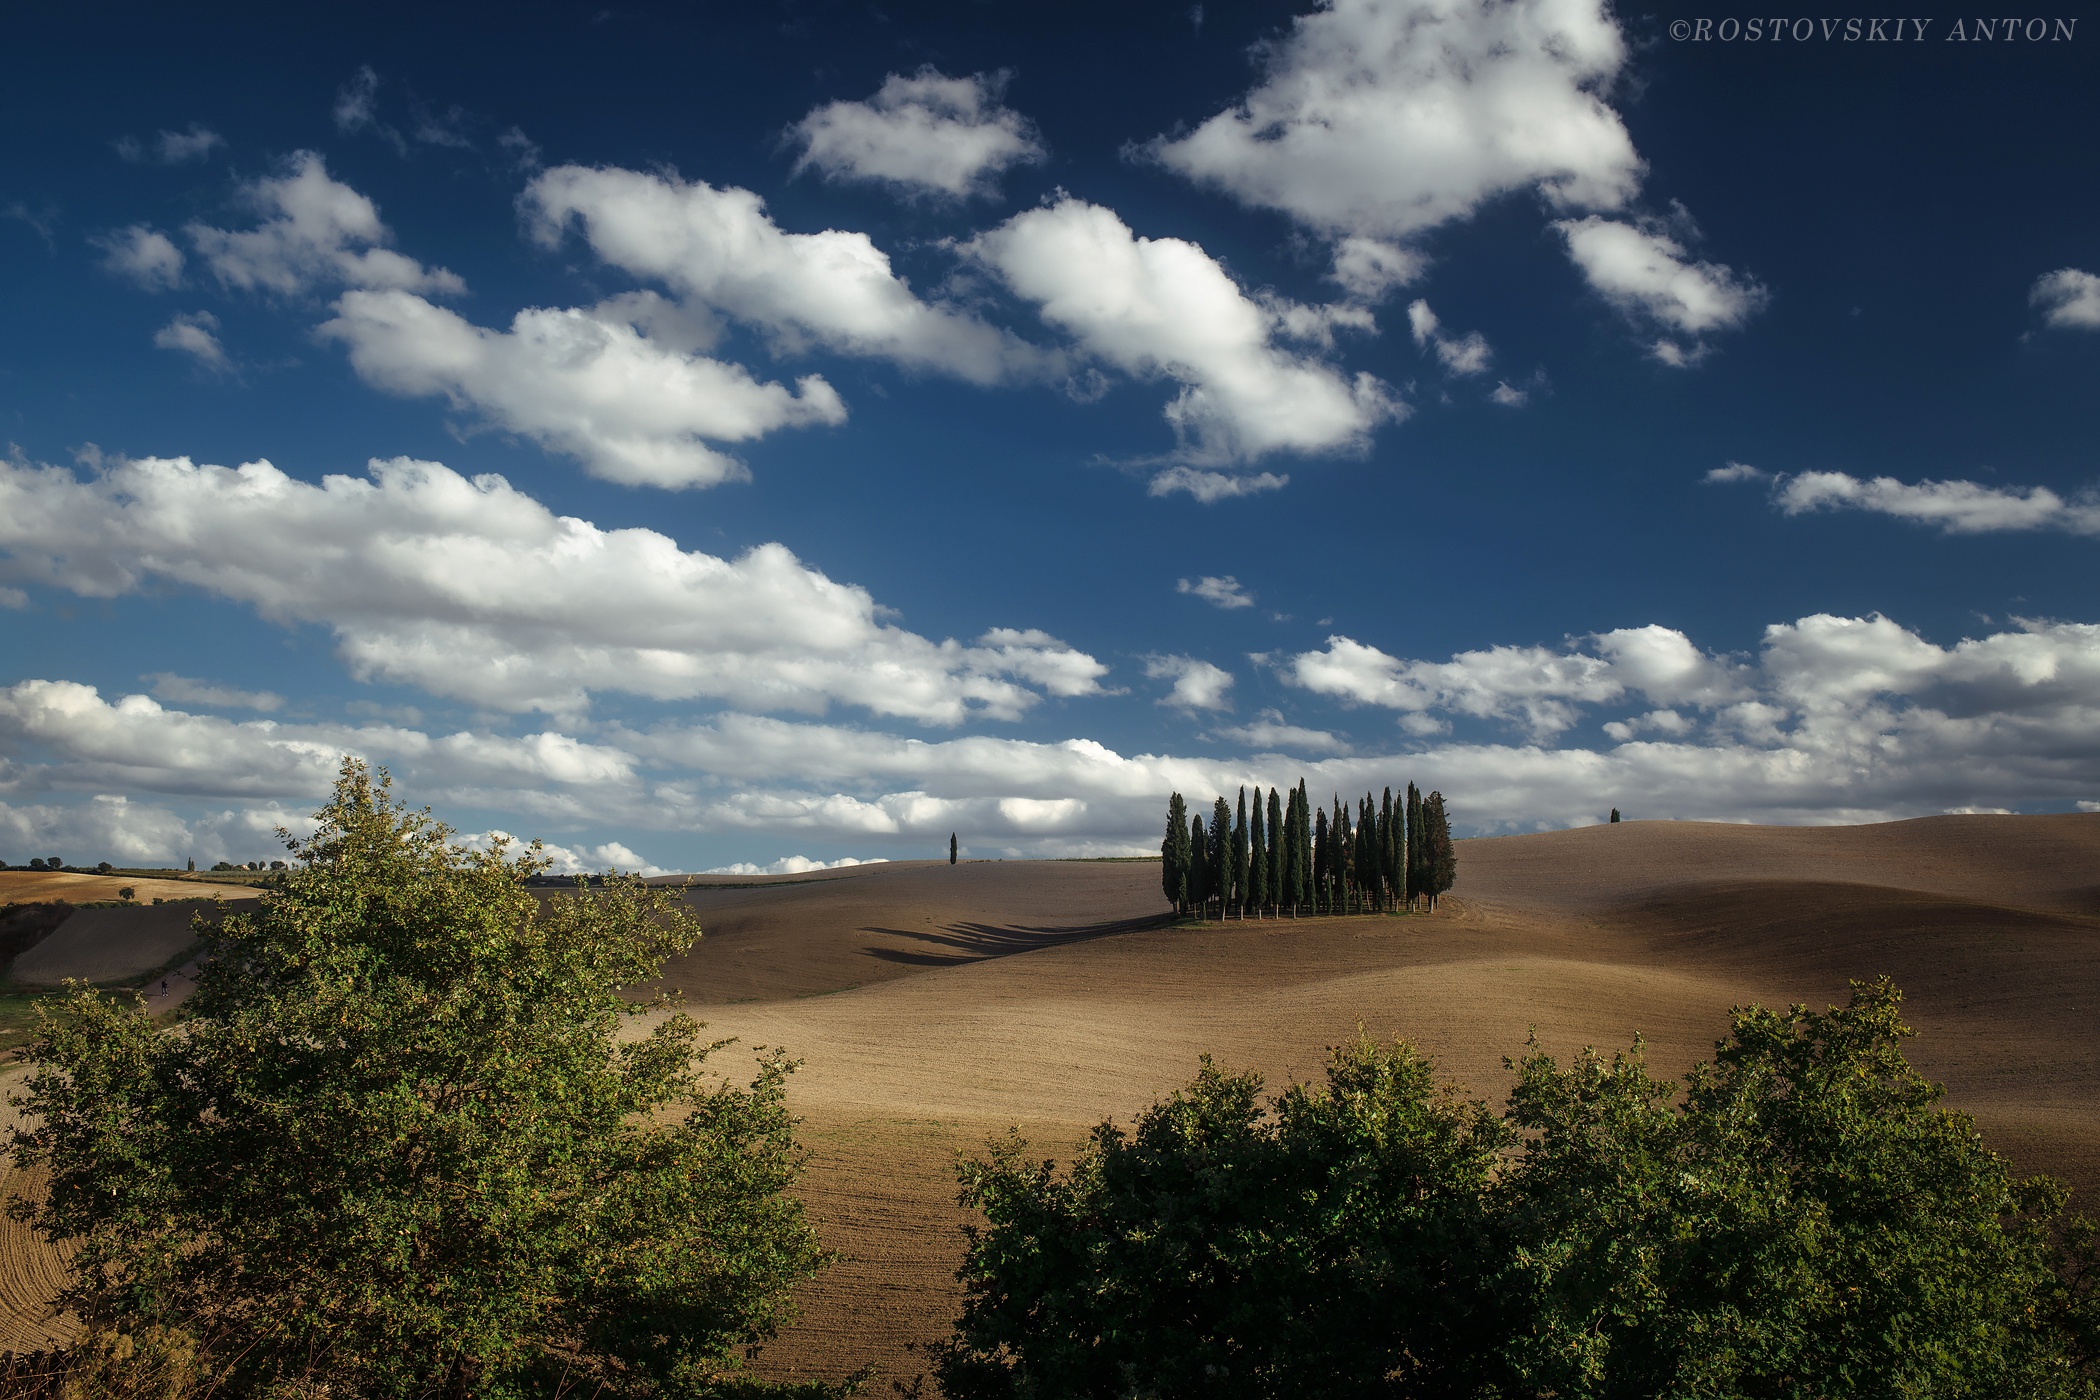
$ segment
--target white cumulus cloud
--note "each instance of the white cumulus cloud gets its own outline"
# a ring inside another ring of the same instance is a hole
[[[443,396],[455,406],[582,462],[592,474],[624,484],[669,487],[707,486],[749,475],[740,462],[709,444],[750,440],[780,428],[844,422],[846,407],[822,376],[804,376],[793,389],[754,378],[746,369],[654,339],[632,320],[632,303],[611,303],[592,310],[527,308],[502,332],[479,327],[409,291],[347,291],[319,333],[345,344],[358,375],[380,389],[407,396]]]
[[[1179,239],[1137,237],[1112,210],[1068,197],[1014,218],[970,243],[969,252],[998,273],[1017,295],[1038,305],[1045,320],[1072,335],[1086,353],[1138,378],[1169,378],[1183,387],[1166,411],[1188,461],[1214,468],[1279,452],[1324,453],[1362,450],[1376,426],[1402,417],[1406,411],[1383,382],[1368,374],[1354,375],[1278,343],[1330,323],[1310,309],[1277,299],[1251,297],[1198,245]]]
[[[1146,658],[1145,673],[1148,678],[1171,680],[1173,684],[1168,694],[1160,699],[1159,704],[1190,710],[1222,710],[1231,708],[1229,692],[1235,681],[1232,674],[1213,664],[1183,655],[1159,655]]]
[[[234,371],[233,363],[218,336],[219,320],[208,311],[178,314],[156,332],[152,342],[156,347],[186,354],[214,374],[231,375]]]
[[[789,130],[791,138],[803,147],[796,171],[813,168],[834,179],[885,183],[907,191],[959,197],[991,194],[996,177],[1012,165],[1043,160],[1045,152],[1039,137],[1025,117],[1000,103],[1004,75],[944,76],[929,65],[914,76],[891,74],[867,101],[835,101],[816,108]]]
[[[2001,487],[1963,480],[1926,480],[1909,484],[1887,475],[1864,479],[1844,472],[1818,471],[1773,475],[1742,464],[1733,463],[1706,473],[1707,482],[1724,483],[1770,479],[1774,503],[1788,516],[1830,510],[1861,510],[1934,526],[1951,535],[2044,530],[2100,537],[2100,502],[2090,490],[2069,500],[2047,487]]]
[[[992,629],[972,644],[932,640],[883,620],[866,590],[833,581],[775,543],[730,560],[690,550],[652,529],[608,529],[554,512],[494,474],[469,480],[439,464],[402,459],[373,463],[368,477],[329,476],[312,485],[259,461],[228,469],[179,458],[123,460],[85,479],[68,469],[0,460],[0,542],[9,574],[92,597],[113,597],[171,583],[251,606],[271,620],[328,625],[354,675],[397,681],[502,711],[580,712],[595,689],[670,699],[714,698],[748,708],[820,711],[839,703],[930,724],[1019,716],[1042,696],[1094,694],[1107,667],[1038,630]]]
[[[2085,535],[2100,535],[2100,502],[2089,498],[2069,502],[2047,487],[2005,488],[1958,480],[1929,480],[1908,484],[1886,476],[1863,480],[1842,472],[1802,472],[1783,479],[1774,496],[1781,509],[1790,516],[1825,509],[1858,509],[1937,526],[1949,534],[1967,534],[2046,529]]]
[[[1219,608],[1228,610],[1251,607],[1255,600],[1238,581],[1235,576],[1202,576],[1193,581],[1184,578],[1177,581],[1176,592],[1194,596]]]
[[[888,863],[887,858],[878,857],[867,860],[851,857],[844,857],[829,861],[798,855],[789,855],[762,865],[751,862],[739,862],[726,866],[713,867],[702,873],[713,874],[758,875],[800,874],[809,872],[849,868],[869,864]]]
[[[1432,352],[1450,373],[1461,376],[1477,375],[1485,372],[1492,357],[1490,345],[1478,331],[1460,337],[1445,335],[1439,319],[1425,300],[1417,299],[1408,306],[1409,324],[1416,346]],[[1516,403],[1521,405],[1524,396],[1518,393]]]
[[[1317,693],[1421,716],[1444,712],[1515,723],[1541,741],[1573,728],[1583,706],[1611,702],[1634,690],[1657,701],[1699,700],[1711,704],[1745,693],[1728,664],[1701,654],[1682,633],[1652,625],[1595,635],[1589,652],[1533,646],[1500,646],[1459,653],[1446,662],[1403,660],[1345,636],[1331,636],[1325,649],[1291,656],[1282,669],[1286,680]]]
[[[169,290],[180,285],[185,263],[184,255],[167,236],[143,224],[135,224],[92,240],[104,253],[101,265],[108,271],[147,291]]]
[[[197,220],[184,228],[187,238],[224,287],[293,297],[324,287],[340,286],[438,293],[464,293],[464,282],[445,268],[428,268],[389,247],[394,237],[370,199],[328,175],[323,157],[311,150],[294,152],[280,175],[257,179],[240,189],[240,202],[261,219],[253,229],[227,230]]]
[[[1288,723],[1278,709],[1263,709],[1250,724],[1239,726],[1222,727],[1212,732],[1215,737],[1244,745],[1256,753],[1332,754],[1349,752],[1350,744],[1328,731],[1309,728]]]
[[[31,681],[0,691],[0,762],[10,782],[0,810],[0,844],[26,854],[149,860],[275,855],[269,832],[324,795],[338,754],[354,752],[392,767],[413,799],[514,813],[506,827],[526,834],[615,823],[638,832],[712,833],[717,839],[929,855],[955,830],[976,849],[1035,855],[1139,854],[1157,847],[1159,814],[1170,790],[1195,799],[1305,779],[1313,793],[1350,795],[1412,781],[1444,791],[1463,830],[1520,830],[1596,822],[1613,805],[1649,817],[1795,823],[1881,820],[1927,813],[2091,804],[2100,788],[2100,624],[2039,621],[1942,646],[1887,618],[1817,614],[1767,628],[1754,658],[1725,658],[1662,626],[1619,628],[1548,648],[1481,648],[1440,664],[1400,660],[1368,647],[1338,670],[1362,699],[1502,718],[1528,731],[1505,743],[1438,740],[1431,724],[1406,751],[1349,746],[1270,711],[1213,738],[1248,744],[1254,756],[1200,757],[1120,752],[1083,737],[1051,743],[969,734],[929,741],[843,725],[734,713],[635,731],[613,724],[588,741],[553,730],[515,737],[474,730],[440,737],[392,725],[284,724],[180,714],[139,695],[112,700],[68,681]],[[561,839],[580,869],[632,863],[633,849],[597,837]],[[1540,700],[1603,721],[1575,728],[1531,723]]]
[[[570,165],[547,170],[530,183],[522,198],[536,237],[550,248],[576,223],[598,257],[634,275],[663,283],[680,298],[760,329],[785,354],[812,345],[986,384],[1047,375],[1055,366],[1052,358],[960,307],[921,300],[865,233],[832,229],[810,234],[785,232],[767,215],[763,199],[749,191],[620,169],[593,169]]]
[[[2030,303],[2042,308],[2045,324],[2062,329],[2100,329],[2100,276],[2067,266],[2038,278],[2030,296]]]
[[[1276,209],[1337,242],[1336,275],[1351,290],[1370,297],[1413,278],[1420,261],[1403,244],[1413,235],[1470,215],[1489,199],[1518,190],[1535,190],[1555,207],[1609,209],[1624,205],[1637,191],[1643,165],[1604,93],[1626,61],[1626,44],[1601,0],[1331,0],[1263,49],[1264,78],[1238,102],[1179,138],[1155,140],[1147,149],[1167,167],[1255,206]]]
[[[1725,266],[1705,261],[1691,261],[1683,245],[1659,227],[1643,227],[1595,215],[1556,223],[1571,256],[1593,289],[1636,321],[1658,324],[1670,331],[1693,336],[1738,327],[1764,305],[1769,296],[1760,285]],[[1689,346],[1667,339],[1655,343],[1656,357],[1678,368],[1697,362],[1706,349],[1696,338]]]

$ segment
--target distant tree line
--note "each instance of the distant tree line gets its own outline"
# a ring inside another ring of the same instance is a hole
[[[1214,802],[1208,826],[1177,791],[1170,796],[1162,852],[1162,892],[1178,913],[1217,917],[1357,913],[1434,907],[1455,880],[1456,860],[1442,793],[1423,795],[1411,781],[1397,804],[1390,786],[1377,799],[1367,792],[1353,807],[1336,795],[1330,808],[1312,808],[1303,779],[1291,790],[1255,788],[1251,810],[1245,786],[1240,789],[1236,808],[1221,795]]]

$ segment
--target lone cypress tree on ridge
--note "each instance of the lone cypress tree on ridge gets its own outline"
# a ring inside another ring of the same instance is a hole
[[[952,832],[949,845],[948,860],[951,865],[958,864],[958,846],[956,833]]]

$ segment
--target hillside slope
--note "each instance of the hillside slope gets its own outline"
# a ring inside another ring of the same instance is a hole
[[[1037,862],[879,864],[808,878],[712,882],[688,893],[709,933],[665,975],[718,1034],[738,1037],[719,1064],[732,1071],[751,1045],[782,1045],[805,1061],[791,1092],[815,1158],[805,1194],[844,1263],[804,1290],[805,1319],[764,1353],[772,1374],[837,1374],[867,1359],[906,1379],[918,1368],[903,1344],[939,1335],[956,1302],[952,1273],[960,1254],[953,1157],[1018,1124],[1046,1155],[1065,1157],[1094,1121],[1128,1115],[1189,1077],[1201,1052],[1280,1080],[1317,1075],[1326,1046],[1364,1031],[1414,1040],[1481,1096],[1496,1100],[1508,1082],[1501,1062],[1533,1031],[1555,1054],[1647,1036],[1655,1064],[1674,1073],[1709,1052],[1732,1004],[1842,1001],[1849,977],[1895,976],[1920,1034],[1912,1056],[2021,1168],[2065,1175],[2089,1201],[2100,1196],[2100,1044],[2089,1033],[2100,986],[2100,816],[1950,817],[1846,829],[1640,823],[1460,843],[1460,882],[1440,915],[1166,926],[1154,864]],[[33,1243],[8,1235],[0,1278],[41,1277]],[[26,1340],[32,1300],[13,1300]]]

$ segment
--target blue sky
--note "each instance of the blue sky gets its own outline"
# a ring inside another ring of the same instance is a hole
[[[2092,585],[2100,328],[2100,83],[2085,19],[1907,22],[1900,42],[1810,21],[1751,43],[1730,10],[1607,8],[1589,0],[1339,0],[1330,6],[869,6],[402,8],[205,21],[145,9],[13,15],[1,24],[0,433],[0,858],[263,859],[354,751],[465,831],[542,837],[565,867],[764,868],[937,854],[951,829],[974,855],[1105,854],[1154,848],[1164,795],[1297,780],[1344,794],[1411,780],[1442,789],[1466,832],[1524,830],[1629,816],[1811,822],[2100,804],[2100,609]]]

